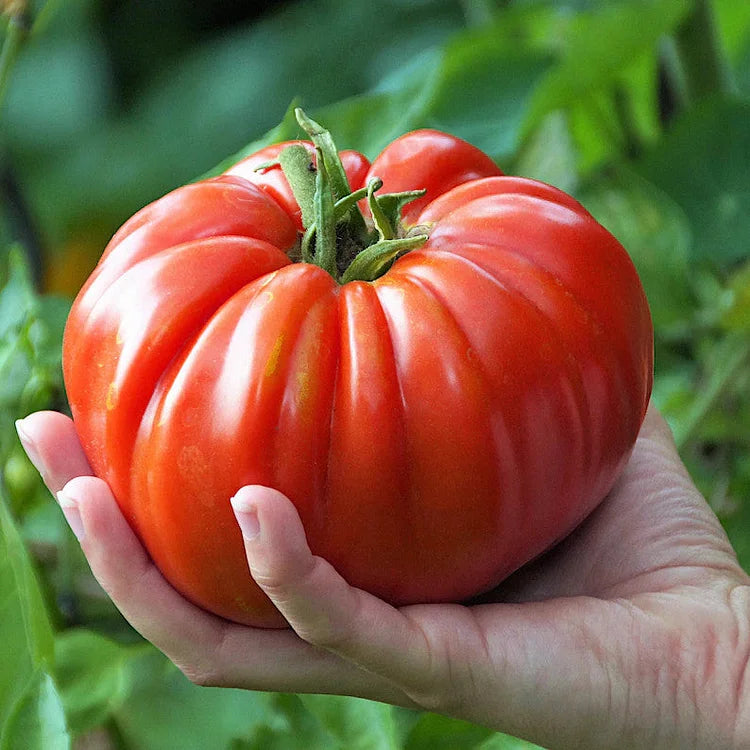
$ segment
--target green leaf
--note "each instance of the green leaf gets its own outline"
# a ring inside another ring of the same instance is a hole
[[[745,571],[750,571],[750,500],[750,451],[746,449],[738,452],[731,468],[731,477],[728,488],[728,492],[720,506],[715,508],[726,530],[733,547],[737,553],[739,561]],[[747,425],[749,421],[746,408],[742,424]],[[711,477],[712,482],[716,482],[715,475]]]
[[[48,406],[53,395],[62,393],[61,350],[62,332],[68,309],[67,302],[53,298],[40,298],[33,289],[29,271],[22,252],[17,248],[12,248],[0,262],[0,276],[6,279],[0,290],[0,467],[4,464],[17,442],[12,424],[15,418]]]
[[[4,114],[4,132],[2,139],[8,141],[12,147],[39,158],[41,152],[50,152],[72,143],[77,139],[82,140],[98,126],[102,126],[109,101],[111,82],[107,72],[106,51],[103,41],[91,32],[81,34],[79,29],[75,36],[41,35],[30,39],[19,58],[14,70]]]
[[[716,19],[723,45],[731,59],[736,62],[741,60],[743,54],[750,45],[750,4],[736,2],[736,0],[713,0],[712,4],[715,10]]]
[[[609,86],[644,52],[653,51],[662,35],[672,30],[690,9],[689,0],[636,0],[632,2],[620,2],[598,5],[595,11],[575,14],[559,13],[552,28],[563,43],[561,64],[552,69],[535,95],[533,120],[537,120],[547,112],[566,107],[589,96],[593,92]]]
[[[497,159],[509,157],[518,147],[523,124],[535,86],[550,65],[550,56],[530,51],[520,51],[500,44],[495,28],[466,36],[459,36],[442,50],[427,50],[420,58],[419,62],[387,80],[369,94],[331,105],[316,113],[316,119],[330,126],[339,147],[355,148],[373,158],[390,142],[404,133],[419,128],[437,128],[467,140]]]
[[[506,158],[516,150],[536,86],[553,63],[549,55],[501,44],[495,29],[462,35],[447,47],[442,64],[441,73],[425,115],[425,125],[449,132],[467,140],[496,159]]]
[[[266,721],[271,698],[268,694],[234,689],[200,687],[193,684],[167,659],[159,652],[150,647],[134,655],[127,661],[125,679],[127,687],[127,698],[112,712],[112,718],[128,750],[201,750],[209,749],[222,750],[238,747],[251,738],[257,727]]]
[[[566,192],[572,192],[577,188],[579,177],[577,167],[577,152],[571,136],[566,113],[562,111],[555,111],[545,117],[539,126],[526,141],[513,165],[512,173],[538,180],[552,185]]]
[[[732,333],[721,339],[710,343],[705,360],[710,363],[705,376],[705,382],[701,382],[694,392],[689,404],[677,415],[672,424],[676,445],[681,449],[693,440],[700,437],[701,428],[712,411],[719,409],[720,402],[735,386],[739,379],[745,374],[750,363],[750,337],[739,333]]]
[[[289,140],[293,140],[301,137],[302,133],[295,115],[295,111],[299,106],[299,102],[295,98],[288,107],[280,123],[230,157],[226,158],[218,165],[197,179],[204,179],[218,175],[246,157],[269,145]]]
[[[474,750],[482,745],[484,741],[496,734],[491,730],[466,722],[431,713],[423,713],[411,729],[404,745],[404,750]]]
[[[638,175],[624,168],[619,168],[585,187],[578,196],[587,209],[621,242],[633,259],[648,298],[654,324],[659,335],[668,336],[675,333],[683,333],[690,320],[695,301],[690,287],[689,260],[691,232],[683,211],[662,191]]]
[[[521,739],[516,738],[505,734],[496,734],[477,747],[477,750],[543,750],[541,747]]]
[[[79,735],[106,722],[125,700],[129,690],[127,662],[143,652],[144,646],[123,646],[94,632],[81,629],[63,631],[57,638],[55,645],[55,673],[71,730]]]
[[[401,746],[398,737],[391,706],[362,699],[337,696],[319,695],[303,695],[299,697],[302,704],[321,724],[342,750],[398,750]]]
[[[238,745],[243,750],[309,750],[402,750],[404,730],[403,710],[383,704],[355,698],[325,695],[298,695],[278,694],[273,697],[265,723],[257,728],[251,739]]]
[[[588,171],[620,154],[627,154],[654,140],[659,132],[657,89],[655,85],[658,40],[676,26],[690,8],[688,0],[636,0],[632,2],[616,2],[588,4],[584,12],[573,13],[562,8],[547,8],[548,15],[537,17],[532,43],[557,55],[558,61],[537,88],[526,124],[528,130],[534,130],[548,113],[561,110],[568,114],[571,132],[579,157],[579,169]]]
[[[413,725],[404,745],[404,750],[540,750],[537,746],[520,739],[463,721],[431,713],[423,713]]]
[[[250,738],[236,743],[232,750],[300,750],[300,745],[304,744],[304,750],[339,750],[339,746],[316,718],[311,715],[302,704],[299,695],[277,694],[272,699],[264,722],[254,730]]]
[[[391,141],[408,131],[424,127],[442,129],[467,140],[496,158],[507,157],[518,147],[522,127],[536,85],[552,64],[550,55],[520,48],[508,35],[506,27],[499,24],[485,29],[460,33],[444,46],[424,49],[390,74],[367,93],[346,99],[316,110],[315,119],[332,131],[339,149],[354,148],[373,158]],[[293,118],[294,103],[279,125],[210,172],[216,174],[250,153],[270,143],[299,137],[300,132]]]
[[[21,250],[15,246],[4,252],[4,257],[0,266],[0,276],[3,280],[3,285],[0,289],[0,342],[7,343],[13,335],[15,331],[21,327],[28,314],[33,310],[35,298],[29,270]]]
[[[14,750],[19,747],[28,750],[67,750],[70,746],[70,736],[67,730],[63,706],[52,678],[47,673],[40,673],[16,708],[10,720],[4,729],[0,743],[0,750]]]
[[[747,262],[733,274],[729,281],[727,295],[726,306],[721,319],[722,324],[729,330],[740,331],[750,334],[750,262]]]
[[[711,98],[698,104],[678,120],[657,149],[653,150],[640,164],[639,169],[645,176],[670,195],[684,210],[690,222],[694,236],[692,257],[707,260],[720,267],[750,256],[750,184],[747,178],[747,156],[750,152],[750,102],[725,98]]]
[[[0,652],[0,748],[26,747],[31,748],[66,747],[64,724],[60,718],[55,689],[48,676],[53,657],[53,636],[42,597],[32,565],[8,511],[4,497],[0,494],[0,637],[2,641]]]

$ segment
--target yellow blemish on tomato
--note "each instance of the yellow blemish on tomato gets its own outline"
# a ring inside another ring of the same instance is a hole
[[[298,403],[303,403],[309,399],[310,393],[310,376],[308,371],[304,370],[299,370],[296,374],[296,379],[298,391],[297,398]]]
[[[116,383],[113,381],[110,385],[107,392],[106,399],[106,410],[111,411],[117,407],[119,399],[119,392]]]
[[[275,342],[272,350],[267,361],[264,373],[266,377],[270,377],[274,375],[277,369],[284,340],[284,337],[282,333]]]
[[[250,613],[254,613],[254,608],[250,602],[248,602],[246,598],[239,596],[235,596],[234,602],[241,610]]]

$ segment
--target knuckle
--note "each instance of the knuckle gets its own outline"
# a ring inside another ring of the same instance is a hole
[[[203,687],[222,687],[222,682],[218,675],[214,672],[201,667],[195,664],[187,663],[184,664],[175,662],[180,671],[192,684]]]
[[[304,620],[295,617],[292,626],[299,637],[311,645],[330,651],[340,651],[345,650],[352,640],[352,635],[344,628],[333,623],[326,613],[308,613]]]

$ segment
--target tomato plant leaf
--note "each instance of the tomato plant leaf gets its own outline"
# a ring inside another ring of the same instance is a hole
[[[714,97],[700,103],[680,117],[658,148],[653,150],[642,160],[639,169],[645,176],[666,192],[682,207],[689,218],[693,233],[692,258],[709,261],[719,268],[747,256],[750,233],[750,186],[747,179],[747,155],[750,151],[750,102],[730,98]]]
[[[573,192],[578,185],[579,177],[577,166],[578,154],[570,132],[569,119],[565,112],[559,110],[548,114],[526,140],[512,166],[512,173],[538,180],[552,185],[566,192]]]
[[[250,738],[257,727],[266,721],[272,695],[236,689],[220,689],[200,687],[192,683],[161,653],[149,646],[133,654],[126,662],[124,675],[126,698],[112,713],[112,719],[128,750],[198,750],[242,747],[242,742]]]
[[[42,596],[32,565],[8,510],[4,491],[0,491],[0,634],[3,644],[0,654],[0,748],[11,747],[62,747],[67,735],[57,705],[56,689],[48,677],[53,657],[53,636]]]
[[[1,750],[13,750],[21,747],[25,750],[67,750],[70,746],[70,736],[66,728],[65,716],[61,700],[51,676],[46,673],[39,673],[17,706],[4,729],[0,743]]]
[[[337,696],[311,695],[303,695],[299,697],[302,704],[321,724],[342,749],[361,750],[396,750],[401,747],[393,717],[393,708],[384,704],[361,699]]]
[[[55,674],[71,730],[76,734],[80,734],[106,722],[128,695],[127,666],[128,660],[141,653],[146,646],[124,646],[92,631],[81,629],[64,630],[55,640]]]
[[[729,280],[727,292],[726,306],[722,313],[721,322],[729,331],[743,331],[750,335],[750,261],[746,263],[733,273]]]

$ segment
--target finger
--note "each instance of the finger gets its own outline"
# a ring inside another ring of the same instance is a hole
[[[407,705],[409,699],[382,680],[376,680],[329,653],[315,649],[288,630],[260,630],[236,624],[215,616],[192,604],[167,582],[153,563],[121,513],[107,483],[94,477],[79,477],[69,481],[58,495],[62,509],[79,539],[93,574],[131,625],[175,662],[191,680],[201,684],[243,687],[250,689],[291,692],[342,693]]]
[[[173,650],[173,633],[193,644],[215,639],[216,623],[209,622],[201,616],[203,612],[179,595],[159,573],[123,516],[107,484],[96,477],[79,476],[68,482],[58,494],[58,501],[87,558],[93,574],[126,618],[143,636],[168,653]]]
[[[281,493],[266,487],[251,486],[242,488],[231,501],[243,534],[249,566],[253,577],[303,640],[337,654],[357,665],[390,680],[410,694],[420,689],[431,668],[431,646],[425,633],[414,619],[376,597],[349,585],[328,562],[312,554],[307,544],[301,521],[293,504]]]
[[[55,495],[72,477],[92,475],[92,471],[79,440],[72,420],[63,414],[50,411],[43,411],[30,414],[25,419],[16,421],[16,428],[22,445],[32,463],[39,472],[50,491]]]

